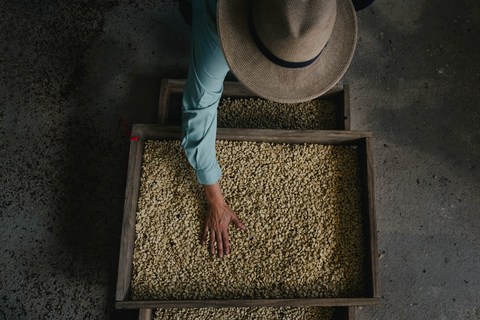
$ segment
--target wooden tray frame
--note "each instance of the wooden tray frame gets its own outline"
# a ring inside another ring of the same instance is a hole
[[[305,299],[247,299],[225,300],[176,300],[154,301],[130,301],[130,285],[132,272],[137,204],[139,192],[144,144],[146,140],[179,140],[181,136],[181,128],[158,125],[146,125],[140,124],[133,126],[132,137],[139,137],[139,141],[131,141],[129,159],[119,262],[116,297],[116,308],[121,309],[185,308],[218,307],[255,307],[306,306],[363,306],[380,304],[380,285],[379,281],[377,240],[373,177],[373,161],[371,133],[363,131],[353,131],[287,130],[251,129],[233,129],[217,128],[217,140],[269,142],[274,143],[307,143],[356,145],[359,150],[362,187],[362,213],[364,221],[364,242],[366,246],[364,266],[366,287],[364,298],[327,298]]]
[[[337,126],[338,130],[350,130],[350,102],[349,85],[335,85],[335,86],[317,99],[327,99],[332,100],[338,105],[337,114]],[[185,79],[163,79],[161,83],[158,114],[158,124],[167,125],[170,105],[170,96],[173,94],[183,94],[186,81]],[[241,98],[259,98],[257,95],[247,89],[243,84],[239,82],[225,81],[222,97]]]

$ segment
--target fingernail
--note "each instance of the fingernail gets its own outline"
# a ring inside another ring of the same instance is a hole
[[[222,258],[223,256],[224,255],[220,254],[219,257]]]
[[[213,251],[212,249],[211,254],[215,254],[214,249]]]
[[[229,251],[226,251],[225,254],[228,255],[229,253]]]

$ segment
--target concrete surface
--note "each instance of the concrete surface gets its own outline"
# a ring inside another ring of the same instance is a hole
[[[0,6],[0,319],[127,319],[135,317],[135,312],[120,312],[113,310],[125,181],[125,165],[129,142],[123,128],[117,129],[117,122],[122,116],[130,123],[155,123],[161,78],[186,76],[189,51],[190,30],[179,15],[177,1],[129,0],[49,0],[43,1],[3,0]],[[352,128],[374,131],[375,175],[379,242],[382,301],[381,307],[357,308],[357,319],[480,319],[480,227],[479,208],[480,200],[479,164],[480,160],[479,49],[480,2],[469,0],[450,1],[428,0],[377,0],[372,6],[358,13],[358,45],[352,64],[341,82],[351,84]]]

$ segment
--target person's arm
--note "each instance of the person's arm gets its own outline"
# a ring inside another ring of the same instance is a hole
[[[215,157],[215,147],[217,120],[217,108],[223,89],[223,82],[226,75],[229,70],[220,47],[217,32],[215,18],[216,10],[216,0],[200,0],[193,3],[192,49],[187,80],[182,101],[183,105],[182,114],[182,145],[189,161],[195,170],[199,183],[204,185],[208,206],[202,243],[205,244],[208,232],[210,232],[210,253],[215,254],[214,243],[217,242],[218,255],[222,258],[224,253],[229,254],[228,225],[232,220],[240,229],[245,229],[232,210],[225,202],[218,181],[221,175],[221,170]]]

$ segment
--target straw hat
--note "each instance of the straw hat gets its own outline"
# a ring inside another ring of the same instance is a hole
[[[232,73],[250,90],[262,97],[276,102],[291,103],[307,101],[316,98],[327,91],[338,82],[350,64],[356,45],[357,29],[356,14],[351,0],[218,0],[217,13],[217,25],[220,42],[227,63]]]

